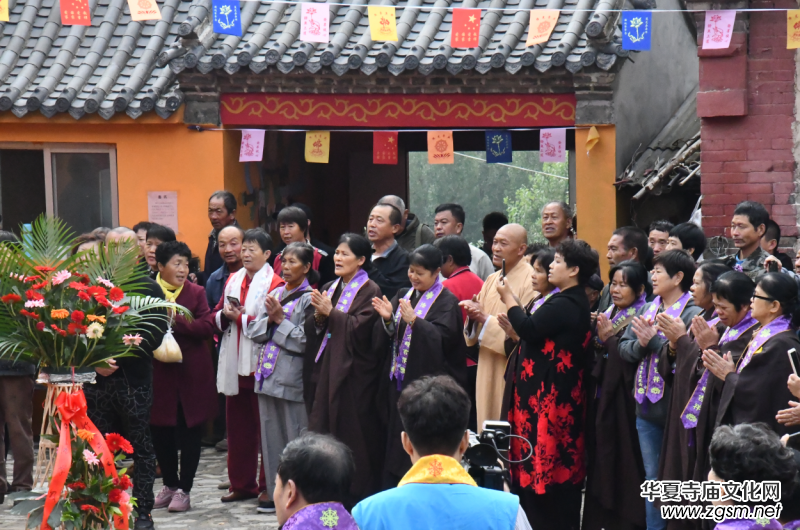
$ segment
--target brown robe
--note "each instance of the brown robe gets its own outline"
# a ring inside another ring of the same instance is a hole
[[[332,298],[334,309],[327,320],[327,328],[317,333],[312,305],[307,312],[305,328],[307,336],[307,344],[304,362],[304,396],[309,414],[309,431],[331,434],[349,446],[352,451],[356,466],[356,472],[351,489],[351,501],[355,503],[378,491],[384,448],[383,430],[379,428],[379,418],[376,400],[381,370],[385,361],[385,350],[379,348],[374,339],[374,327],[379,316],[372,306],[372,297],[381,296],[380,288],[370,280],[358,292],[346,314],[335,309],[342,289],[341,281]],[[331,335],[318,363],[314,361],[324,336],[329,331]]]
[[[768,340],[752,358],[749,364],[739,373],[729,373],[724,382],[717,419],[717,425],[722,424],[736,425],[743,423],[764,422],[780,436],[784,434],[797,432],[800,427],[787,427],[777,422],[776,417],[777,411],[789,408],[788,401],[797,401],[787,387],[788,376],[793,373],[787,351],[793,348],[800,352],[800,342],[794,330],[788,330],[777,334]]]
[[[595,342],[597,358],[587,383],[588,411],[586,429],[588,457],[586,495],[584,501],[583,530],[616,529],[642,529],[646,527],[645,514],[645,501],[640,495],[640,485],[646,480],[636,426],[635,403],[632,392],[638,365],[622,360],[617,349],[619,339],[627,328],[626,324],[602,346]]]

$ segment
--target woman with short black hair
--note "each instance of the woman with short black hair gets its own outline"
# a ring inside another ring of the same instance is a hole
[[[385,395],[381,398],[388,406],[388,433],[386,455],[384,467],[384,487],[395,487],[411,467],[411,462],[401,443],[402,423],[397,410],[397,404],[401,391],[414,381],[427,375],[451,375],[462,387],[466,385],[466,345],[463,332],[463,319],[458,299],[442,285],[439,275],[442,263],[442,252],[432,244],[425,244],[410,253],[408,275],[412,288],[400,290],[390,302],[386,296],[373,298],[372,304],[383,320],[382,326],[386,339],[384,347],[388,353],[382,376],[382,385],[385,389]]]
[[[553,261],[549,267],[548,282],[560,290],[545,301],[534,313],[527,315],[514,297],[509,285],[502,281],[498,282],[497,290],[508,309],[508,320],[521,341],[519,354],[514,365],[506,368],[514,374],[507,384],[503,402],[513,434],[529,440],[533,448],[533,457],[524,461],[530,446],[516,438],[511,439],[509,459],[520,462],[511,465],[512,492],[517,494],[533,528],[575,530],[580,526],[581,491],[585,473],[584,412],[585,405],[584,370],[587,365],[587,350],[591,337],[591,324],[589,302],[584,288],[587,281],[598,268],[598,255],[585,241],[567,239],[558,244]]]

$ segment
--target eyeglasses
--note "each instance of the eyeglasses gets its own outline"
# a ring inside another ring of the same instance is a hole
[[[754,299],[759,299],[771,302],[775,301],[775,299],[773,298],[766,297],[755,294],[753,294],[752,297]]]

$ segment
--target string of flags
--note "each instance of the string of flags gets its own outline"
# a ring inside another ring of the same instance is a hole
[[[455,158],[453,130],[427,131],[428,164],[454,164]],[[566,128],[549,128],[540,130],[539,158],[541,162],[566,162]],[[512,163],[512,135],[510,130],[485,130],[486,163]],[[373,164],[382,165],[396,165],[398,161],[398,131],[373,131]],[[305,131],[305,162],[329,164],[331,131]],[[265,129],[242,129],[239,162],[255,162],[262,161],[264,147]],[[586,145],[587,153],[599,140],[599,132],[592,126]]]

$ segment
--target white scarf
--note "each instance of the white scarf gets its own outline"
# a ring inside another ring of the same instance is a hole
[[[239,395],[238,375],[249,376],[254,373],[257,367],[257,345],[246,335],[248,315],[255,316],[264,305],[274,274],[272,267],[267,263],[262,269],[255,274],[250,285],[240,322],[230,322],[227,330],[222,337],[218,364],[217,385],[218,391],[227,396]],[[232,296],[238,299],[240,295],[242,283],[247,271],[243,268],[231,276],[224,289],[223,298],[227,302],[227,297]],[[216,325],[221,329],[221,320],[224,316],[221,311],[216,314]],[[239,330],[244,330],[240,335]]]

